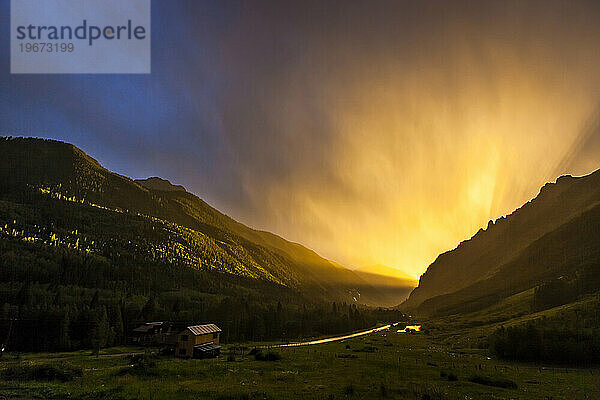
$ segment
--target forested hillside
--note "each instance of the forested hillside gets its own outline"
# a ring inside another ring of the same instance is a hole
[[[221,213],[181,187],[176,190],[157,190],[164,187],[156,179],[144,182],[137,182],[104,169],[94,160],[73,145],[57,141],[23,138],[6,138],[0,141],[0,152],[4,155],[0,161],[0,186],[2,199],[16,203],[28,204],[35,209],[39,193],[63,200],[120,212],[128,216],[135,215],[155,218],[180,227],[175,229],[192,229],[197,240],[210,241],[221,248],[211,250],[218,253],[224,250],[230,257],[239,258],[237,267],[233,265],[201,263],[203,267],[214,269],[220,267],[230,271],[235,267],[246,275],[250,272],[317,295],[325,295],[332,299],[341,299],[371,304],[380,304],[389,302],[384,293],[366,282],[351,271],[334,264],[301,245],[287,241],[271,233],[251,229]]]
[[[369,326],[380,320],[402,318],[399,312],[369,309],[359,304],[385,298],[350,271],[335,265],[303,247],[267,233],[252,230],[225,216],[182,188],[172,190],[162,182],[139,182],[111,173],[74,146],[59,142],[34,139],[2,139],[0,143],[0,251],[0,297],[2,304],[0,335],[8,337],[9,346],[23,350],[46,350],[91,347],[125,343],[127,334],[138,322],[159,319],[171,320],[181,325],[213,321],[223,328],[225,340],[254,340],[288,338],[346,331]]]

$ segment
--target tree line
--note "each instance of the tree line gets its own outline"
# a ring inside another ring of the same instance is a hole
[[[379,322],[402,321],[405,315],[396,310],[370,308],[341,301],[334,302],[311,298],[290,288],[266,281],[216,272],[196,270],[184,265],[156,262],[126,254],[116,254],[109,258],[96,254],[16,240],[0,240],[0,340],[7,343],[9,349],[20,351],[48,351],[86,349],[99,349],[103,347],[127,344],[133,328],[144,322],[159,320],[172,321],[178,330],[192,324],[215,323],[223,329],[222,339],[227,342],[273,340],[292,340],[298,338],[341,333],[370,327]]]
[[[501,326],[489,338],[491,350],[498,356],[505,359],[525,361],[539,361],[562,364],[568,364],[587,365],[600,363],[600,296],[592,295],[585,298],[579,303],[551,316],[538,318],[519,325],[507,327]]]

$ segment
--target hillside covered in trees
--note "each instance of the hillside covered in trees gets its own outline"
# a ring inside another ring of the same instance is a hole
[[[384,301],[378,290],[351,272],[320,257],[314,252],[269,233],[252,230],[225,216],[185,190],[171,190],[160,181],[136,182],[110,172],[72,145],[53,141],[7,138],[0,141],[0,277],[0,336],[8,337],[9,346],[21,350],[48,350],[98,347],[125,343],[128,331],[138,323],[150,320],[170,320],[180,325],[210,321],[222,326],[225,340],[288,339],[319,334],[343,332],[370,326],[379,321],[401,320],[401,312],[369,308],[362,304]]]

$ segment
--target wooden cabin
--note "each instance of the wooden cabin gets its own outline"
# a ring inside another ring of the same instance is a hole
[[[178,333],[175,353],[178,357],[191,358],[211,358],[220,355],[220,335],[222,331],[219,327],[214,324],[199,325],[189,326],[179,334]]]
[[[133,335],[132,339],[133,343],[143,346],[158,345],[163,345],[167,343],[167,339],[172,333],[172,325],[170,322],[160,321],[155,322],[147,322],[132,330]]]

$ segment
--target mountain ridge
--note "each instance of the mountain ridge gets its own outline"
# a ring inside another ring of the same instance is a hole
[[[135,179],[134,181],[144,187],[150,190],[169,191],[179,191],[188,192],[182,185],[176,185],[172,184],[169,180],[163,179],[159,177],[150,177],[143,179]]]
[[[364,266],[353,269],[354,272],[359,273],[365,273],[398,279],[416,282],[418,280],[399,269],[380,264],[374,265]]]
[[[0,141],[0,151],[4,156],[0,163],[0,186],[4,194],[3,199],[19,203],[27,202],[32,190],[43,190],[61,197],[78,199],[87,204],[96,204],[109,209],[119,210],[126,213],[151,216],[191,229],[215,241],[209,246],[220,246],[235,259],[262,267],[286,284],[324,296],[354,300],[373,305],[391,302],[386,294],[349,270],[338,266],[309,249],[297,243],[290,242],[272,233],[252,229],[213,208],[197,196],[169,183],[165,180],[135,180],[112,172],[102,166],[94,159],[72,144],[53,140],[28,138],[6,138]],[[193,245],[188,243],[189,251],[194,252]],[[177,190],[159,190],[164,188],[173,189],[173,185]],[[25,186],[29,192],[23,192]]]
[[[583,212],[594,208],[600,201],[600,169],[579,178],[567,175],[559,177],[554,183],[548,183],[543,186],[537,196],[508,215],[489,222],[487,227],[478,231],[471,239],[463,241],[454,249],[440,254],[421,277],[418,285],[401,307],[405,309],[418,310],[423,303],[428,310],[440,307],[430,307],[435,298],[440,303],[449,296],[493,277],[502,270],[503,266],[510,262],[538,240],[576,218]]]

